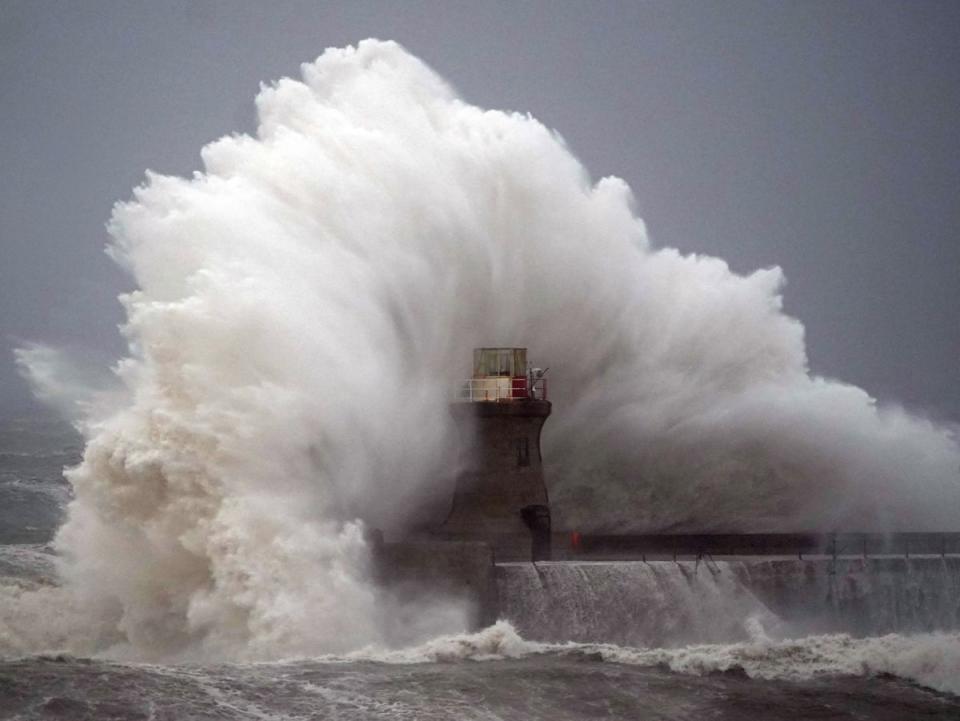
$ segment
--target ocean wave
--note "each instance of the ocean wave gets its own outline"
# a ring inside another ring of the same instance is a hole
[[[697,675],[741,669],[751,678],[804,680],[822,675],[863,675],[892,674],[941,691],[960,694],[960,633],[935,633],[911,635],[890,634],[878,637],[854,638],[846,634],[833,634],[781,640],[762,640],[726,645],[703,645],[674,649],[632,649],[613,646],[602,646],[595,649],[607,661],[645,665],[662,665],[673,671]]]
[[[753,624],[751,641],[728,644],[704,644],[675,648],[648,648],[586,643],[542,643],[523,639],[510,622],[502,620],[478,632],[443,635],[414,646],[394,650],[373,645],[345,654],[290,658],[284,660],[239,664],[244,667],[273,667],[313,663],[342,665],[365,662],[392,665],[446,664],[465,662],[491,662],[537,656],[577,656],[599,662],[658,668],[685,675],[702,676],[731,672],[760,680],[806,681],[820,677],[892,675],[940,692],[960,695],[960,632],[937,632],[908,635],[893,634],[862,638],[841,634],[816,635],[793,639],[774,639],[767,637],[759,623]],[[0,623],[0,658],[44,658],[76,644],[65,642],[71,623],[60,614],[46,620],[48,646],[42,652],[13,625]],[[17,596],[22,611],[24,598],[31,597],[42,603],[27,605],[36,617],[27,626],[37,628],[42,616],[63,603],[62,589],[0,584],[0,607]],[[131,661],[108,652],[88,654],[93,658],[110,659],[127,664]],[[173,672],[176,668],[146,664],[151,668]],[[81,651],[65,657],[80,660],[87,655]],[[186,666],[200,673],[205,667]]]
[[[509,621],[500,620],[495,624],[475,633],[467,633],[443,635],[419,645],[397,650],[390,650],[369,646],[343,657],[327,656],[324,660],[374,661],[383,663],[402,664],[439,662],[497,660],[508,658],[518,658],[537,653],[545,653],[567,647],[524,640]]]
[[[960,694],[960,633],[939,632],[910,635],[891,634],[877,637],[855,638],[847,634],[830,634],[778,640],[768,638],[757,624],[751,641],[731,644],[692,645],[681,648],[633,648],[614,645],[573,643],[549,644],[524,640],[509,622],[500,621],[476,633],[442,636],[418,646],[401,650],[380,650],[370,647],[341,658],[328,657],[324,660],[363,660],[397,664],[500,660],[539,654],[583,654],[607,662],[666,668],[673,672],[696,675],[735,671],[757,679],[807,680],[820,676],[864,676],[891,674],[942,692]]]
[[[14,576],[52,580],[54,574],[55,552],[49,544],[0,544],[0,580],[5,576]]]

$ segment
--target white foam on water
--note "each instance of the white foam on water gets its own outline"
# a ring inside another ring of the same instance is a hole
[[[774,640],[761,638],[750,642],[725,645],[696,645],[678,649],[635,649],[602,645],[594,647],[608,661],[646,665],[664,665],[677,672],[699,674],[742,668],[750,677],[769,679],[807,679],[820,675],[866,675],[884,673],[896,675],[939,690],[960,694],[960,633],[930,633],[905,636],[896,634],[858,639],[845,634],[820,635],[799,639]]]
[[[369,648],[345,657],[350,660],[368,660],[389,663],[422,663],[495,660],[542,654],[570,653],[599,654],[604,661],[645,666],[662,666],[679,673],[698,675],[741,669],[751,678],[803,680],[821,676],[892,674],[941,691],[960,694],[960,633],[893,634],[858,639],[845,634],[818,635],[795,639],[771,639],[756,618],[748,621],[752,638],[748,641],[730,644],[699,644],[676,648],[637,648],[607,644],[571,643],[540,643],[523,640],[510,623],[501,621],[475,634],[460,634],[436,638],[425,644],[398,651]]]
[[[31,579],[4,577],[0,579],[0,657],[25,656],[40,653],[72,652],[82,655],[92,655],[109,647],[109,639],[102,636],[103,629],[89,624],[89,616],[76,604],[72,593],[67,589]]]
[[[441,636],[420,645],[398,650],[384,649],[371,646],[351,653],[344,659],[374,661],[399,664],[460,661],[467,660],[495,660],[507,658],[520,658],[531,654],[555,650],[555,645],[527,641],[521,638],[512,624],[502,620],[476,633],[464,633]]]

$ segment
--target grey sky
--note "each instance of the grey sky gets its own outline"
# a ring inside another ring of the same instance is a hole
[[[594,177],[617,174],[631,183],[655,244],[724,257],[738,272],[779,263],[787,273],[786,309],[805,323],[812,371],[861,385],[872,393],[945,418],[960,420],[960,4],[953,2],[602,2],[506,3],[136,2],[0,0],[0,415],[28,409],[28,393],[13,369],[11,348],[21,340],[39,340],[110,358],[123,349],[115,328],[122,316],[114,297],[130,283],[102,253],[109,208],[141,181],[145,169],[184,175],[199,167],[199,147],[227,132],[252,130],[257,83],[292,74],[328,46],[342,46],[370,36],[398,40],[444,75],[471,103],[529,112],[560,132]]]

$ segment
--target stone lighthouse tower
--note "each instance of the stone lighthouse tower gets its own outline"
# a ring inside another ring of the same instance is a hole
[[[439,530],[439,536],[452,540],[484,541],[490,545],[497,561],[526,560],[549,557],[550,517],[540,449],[541,429],[551,410],[543,371],[528,367],[526,348],[480,348],[474,350],[473,376],[463,384],[452,412],[465,439],[472,440],[472,452],[465,469],[458,477],[451,511]]]

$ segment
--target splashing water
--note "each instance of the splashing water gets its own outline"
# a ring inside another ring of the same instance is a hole
[[[960,506],[960,451],[952,432],[895,409],[880,409],[863,390],[808,375],[801,325],[781,312],[779,268],[738,276],[722,260],[651,248],[624,181],[607,177],[594,184],[558,136],[528,116],[481,109],[462,101],[437,74],[393,42],[364,41],[357,48],[333,49],[302,68],[303,80],[283,79],[258,93],[258,133],[224,137],[202,149],[203,171],[187,179],[150,174],[129,203],[118,204],[109,223],[111,256],[132,273],[137,289],[123,297],[130,354],[116,368],[126,394],[107,411],[96,403],[83,423],[88,442],[82,464],[68,474],[77,494],[57,541],[67,586],[88,618],[84,635],[94,647],[139,656],[266,658],[348,650],[381,640],[393,616],[366,579],[362,522],[398,532],[449,493],[451,432],[446,406],[475,345],[521,345],[554,369],[551,390],[556,409],[543,441],[556,523],[587,529],[783,529],[832,527],[938,529],[955,524]],[[19,353],[39,385],[53,364],[40,346]],[[424,634],[455,630],[459,615],[447,612]]]
[[[599,656],[604,661],[630,665],[666,667],[675,672],[693,675],[702,675],[739,669],[751,678],[804,680],[822,676],[844,676],[892,674],[953,694],[960,694],[960,634],[939,632],[906,636],[895,634],[860,639],[844,634],[828,634],[775,640],[767,637],[761,625],[753,620],[753,637],[740,643],[694,645],[677,648],[633,648],[608,644],[572,643],[557,644],[533,642],[521,638],[511,624],[502,621],[477,633],[442,636],[421,645],[398,651],[380,651],[374,648],[362,649],[349,655],[351,660],[364,659],[401,664],[518,658],[538,654],[578,654]]]

